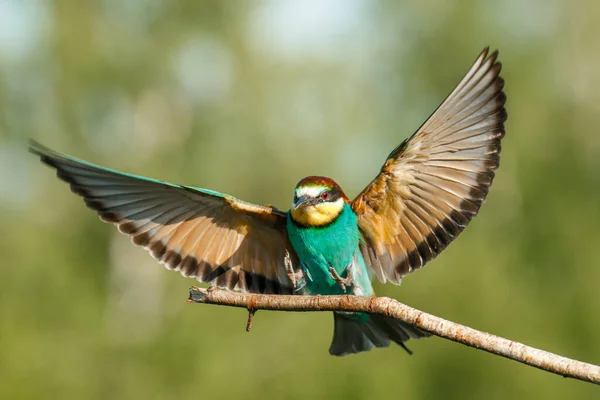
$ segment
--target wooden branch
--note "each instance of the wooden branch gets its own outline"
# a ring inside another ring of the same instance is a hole
[[[500,337],[449,321],[407,306],[395,300],[385,297],[365,297],[344,295],[340,296],[296,296],[247,294],[209,288],[191,287],[189,302],[210,304],[245,308],[252,312],[259,310],[300,311],[331,311],[362,312],[382,315],[403,321],[440,337],[511,359],[552,373],[593,383],[600,385],[600,366],[593,365],[564,357]]]

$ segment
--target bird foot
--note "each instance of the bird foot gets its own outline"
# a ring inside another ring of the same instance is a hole
[[[298,292],[303,289],[306,285],[306,280],[304,274],[302,270],[298,270],[294,275],[294,292]]]
[[[306,280],[302,269],[294,270],[289,253],[286,253],[284,260],[284,264],[286,272],[292,282],[293,286],[294,292],[299,292],[306,284]]]
[[[330,266],[329,273],[330,271],[331,276],[340,286],[344,293],[346,292],[346,288],[352,286],[353,284],[352,274],[350,270],[351,269],[347,269],[347,277],[343,278],[337,273],[333,267],[334,266]]]

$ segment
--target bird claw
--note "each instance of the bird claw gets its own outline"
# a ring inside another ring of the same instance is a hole
[[[351,269],[347,269],[347,276],[346,278],[342,278],[335,270],[331,265],[329,271],[331,275],[331,276],[340,286],[343,292],[345,293],[347,287],[351,287],[353,284],[352,274],[350,270]]]

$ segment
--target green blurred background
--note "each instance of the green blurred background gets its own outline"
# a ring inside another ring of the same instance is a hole
[[[600,364],[600,3],[532,0],[495,2],[453,1],[412,2],[343,0],[277,1],[55,0],[0,0],[0,218],[2,222],[0,284],[0,398],[91,399],[252,398],[392,398],[413,399],[600,398],[599,387],[563,378],[437,338],[409,343],[416,355],[409,357],[399,346],[343,358],[330,357],[327,351],[332,335],[331,314],[258,312],[251,334],[244,331],[246,314],[243,310],[186,304],[187,290],[195,282],[168,271],[98,218],[24,148],[28,136],[54,148],[115,169],[229,193],[245,200],[288,208],[296,181],[309,174],[332,175],[352,197],[375,175],[389,151],[418,127],[459,80],[485,45],[501,49],[509,114],[499,173],[480,215],[450,248],[424,269],[406,279],[401,287],[376,284],[376,291],[442,317],[576,359]]]

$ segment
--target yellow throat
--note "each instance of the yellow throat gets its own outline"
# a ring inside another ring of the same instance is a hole
[[[322,226],[331,223],[342,211],[344,204],[344,198],[340,198],[334,202],[325,202],[304,207],[302,206],[291,210],[291,216],[294,221],[303,226]]]

